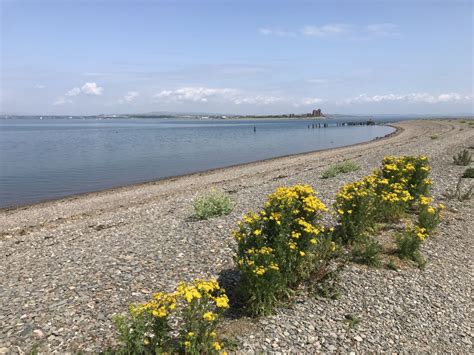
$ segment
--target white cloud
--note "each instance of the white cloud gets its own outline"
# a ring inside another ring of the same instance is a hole
[[[232,88],[218,88],[196,87],[186,87],[173,90],[164,90],[154,96],[158,100],[168,102],[181,102],[185,101],[192,102],[199,102],[206,103],[210,101],[219,102],[229,102],[238,105],[246,104],[257,105],[267,105],[278,102],[283,101],[283,99],[279,97],[268,95],[251,95],[243,93],[240,90]]]
[[[34,85],[34,88],[37,89],[42,89],[46,88],[46,86],[41,84],[38,84]]]
[[[301,104],[304,105],[313,105],[318,104],[324,101],[320,98],[304,98],[302,99],[301,100]]]
[[[270,36],[268,35],[273,35],[281,37],[292,37],[296,36],[296,33],[282,30],[277,29],[265,28],[259,28],[258,31],[260,34]]]
[[[81,87],[75,87],[66,92],[63,96],[58,97],[53,103],[53,106],[69,104],[74,102],[69,97],[74,97],[81,94],[93,96],[98,96],[102,95],[104,88],[100,87],[94,82],[87,82]]]
[[[98,96],[102,95],[104,89],[102,87],[98,87],[96,83],[94,82],[88,82],[84,84],[81,89],[81,92],[87,95],[96,95]]]
[[[207,102],[210,98],[219,99],[229,99],[238,94],[238,90],[227,88],[217,88],[195,87],[186,87],[173,90],[164,90],[154,96],[156,99],[171,102],[181,101],[202,102]]]
[[[235,104],[239,105],[243,104],[260,105],[267,105],[276,103],[284,101],[284,99],[275,96],[257,95],[255,96],[247,96],[234,98],[232,101]]]
[[[139,92],[134,91],[130,91],[125,95],[124,96],[124,100],[127,102],[131,102],[135,100],[139,95]]]
[[[72,100],[64,97],[58,97],[53,103],[52,105],[54,106],[58,106],[68,104],[72,104],[73,102]]]
[[[362,25],[357,25],[341,23],[328,23],[330,24],[316,25],[306,25],[298,31],[284,31],[266,27],[257,29],[261,35],[271,36],[270,35],[282,37],[287,36],[295,37],[299,35],[306,37],[330,38],[341,37],[356,39],[368,39],[378,37],[396,37],[400,36],[397,25],[390,23],[386,23]]]
[[[456,93],[445,93],[437,95],[430,94],[426,93],[411,93],[407,94],[394,94],[374,95],[370,96],[366,94],[362,94],[355,97],[344,100],[344,103],[348,104],[361,103],[369,103],[392,102],[397,102],[401,101],[410,103],[428,103],[432,104],[437,103],[456,102],[463,101],[472,101],[474,97],[473,95],[463,95]]]
[[[75,96],[81,93],[81,89],[77,87],[74,87],[74,88],[70,90],[67,92],[66,92],[65,96]]]
[[[321,26],[305,26],[301,31],[302,34],[306,36],[312,36],[321,37],[336,36],[351,33],[353,29],[352,25],[344,24],[329,24]]]
[[[155,100],[165,102],[199,102],[203,103],[214,102],[229,103],[237,105],[270,105],[279,103],[290,104],[296,107],[304,105],[313,105],[324,101],[319,98],[306,98],[302,99],[285,96],[246,93],[234,88],[218,88],[196,87],[185,87],[174,90],[163,90],[154,96]]]
[[[86,82],[81,88],[77,87],[75,87],[68,91],[65,95],[66,96],[76,96],[82,93],[82,94],[99,96],[102,95],[104,89],[103,88],[98,86],[95,82]]]

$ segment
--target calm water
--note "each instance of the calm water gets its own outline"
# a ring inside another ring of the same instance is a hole
[[[206,121],[139,119],[29,119],[0,119],[0,207],[13,206],[68,196],[75,194],[146,181],[274,157],[352,144],[383,136],[394,130],[388,126],[335,127],[307,129],[315,121]]]

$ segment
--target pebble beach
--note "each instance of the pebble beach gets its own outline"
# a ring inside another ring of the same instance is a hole
[[[311,185],[325,204],[330,207],[340,186],[369,174],[386,155],[426,155],[431,162],[434,200],[446,205],[444,217],[435,235],[423,244],[422,253],[426,261],[424,269],[402,264],[398,270],[370,267],[353,263],[347,264],[341,272],[340,297],[335,299],[310,296],[302,292],[290,306],[278,309],[274,315],[257,319],[229,317],[224,319],[223,331],[235,339],[238,353],[352,353],[473,353],[472,307],[474,199],[461,202],[447,196],[455,187],[466,167],[453,165],[453,155],[464,148],[474,153],[474,128],[460,120],[419,120],[395,123],[398,132],[384,138],[352,146],[273,159],[153,182],[82,195],[28,206],[0,210],[0,353],[26,353],[34,349],[44,352],[99,352],[117,344],[117,335],[112,322],[113,315],[126,311],[129,304],[143,301],[156,291],[174,289],[179,281],[203,277],[220,277],[233,271],[234,242],[230,233],[245,213],[261,208],[267,195],[278,187],[301,183]],[[213,188],[229,193],[235,203],[233,211],[228,215],[201,221],[193,218],[193,198]],[[362,169],[328,179],[320,179],[321,172],[330,166],[348,160],[356,162]],[[358,327],[348,327],[347,315],[355,315],[359,321]],[[462,179],[461,188],[466,189],[473,184],[472,179]]]

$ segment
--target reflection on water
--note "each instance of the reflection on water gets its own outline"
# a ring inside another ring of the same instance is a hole
[[[0,207],[17,205],[151,180],[275,157],[352,144],[383,136],[393,131],[392,127],[380,126],[353,126],[318,128],[310,128],[316,121],[204,121],[141,119],[86,120],[72,119],[9,119],[0,121]]]

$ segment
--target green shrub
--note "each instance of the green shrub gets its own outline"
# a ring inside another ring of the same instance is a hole
[[[397,247],[396,252],[400,258],[405,259],[409,259],[420,263],[421,258],[420,249],[422,243],[428,236],[426,229],[416,226],[413,227],[408,227],[405,231],[400,233],[396,235],[396,241]]]
[[[352,161],[347,161],[332,166],[322,172],[321,177],[323,179],[331,178],[337,176],[338,174],[351,172],[360,170],[360,166],[356,163]]]
[[[323,234],[324,229],[320,223],[322,212],[327,210],[324,204],[316,198],[314,190],[306,185],[297,185],[287,188],[281,187],[268,197],[263,210],[257,214],[250,213],[244,217],[237,230],[232,233],[237,241],[237,252],[235,258],[240,274],[240,290],[245,303],[246,310],[252,315],[262,315],[269,314],[282,297],[286,295],[308,275],[317,264],[316,260],[318,239]]]
[[[361,319],[354,315],[350,314],[346,314],[345,316],[345,320],[344,320],[350,329],[356,329],[359,325],[361,323]]]
[[[377,267],[381,265],[380,253],[382,249],[380,243],[372,238],[368,237],[364,237],[357,241],[352,247],[352,253],[354,258],[357,262],[365,264],[370,266]]]
[[[212,190],[211,192],[205,195],[198,196],[193,202],[194,212],[195,216],[200,219],[207,219],[211,217],[224,215],[228,214],[232,211],[233,207],[233,203],[230,197],[223,192],[219,192]]]
[[[391,270],[398,271],[398,267],[394,259],[392,257],[387,264],[387,268]]]
[[[216,332],[222,311],[229,307],[229,300],[224,291],[215,280],[203,281],[205,280],[197,280],[190,284],[180,283],[176,290],[176,294],[183,299],[179,315],[182,322],[179,328],[179,343],[181,346],[181,353],[192,354],[212,354],[218,353],[223,348],[223,344],[218,341]]]
[[[170,334],[169,317],[176,305],[176,299],[172,296],[166,296],[158,294],[149,302],[141,305],[129,307],[128,317],[122,316],[115,316],[114,321],[115,325],[120,335],[119,339],[123,345],[122,352],[129,353],[162,353],[171,346],[170,341]]]
[[[439,136],[438,135],[434,135],[430,137],[432,140],[435,140],[439,138]]]
[[[469,165],[472,159],[472,156],[467,149],[465,149],[452,157],[455,165],[458,165],[465,166]]]
[[[120,336],[122,347],[113,352],[127,354],[154,354],[169,353],[204,354],[218,354],[223,347],[223,343],[218,340],[216,332],[221,313],[229,306],[229,300],[215,279],[207,280],[198,280],[188,284],[181,282],[173,293],[157,293],[148,302],[134,306],[130,306],[128,316],[118,316],[113,319]]]
[[[387,179],[389,186],[396,184],[400,185],[411,195],[413,203],[419,196],[428,196],[432,181],[428,178],[430,170],[429,162],[426,156],[420,155],[422,156],[403,156],[398,158],[393,156],[388,156],[383,159],[382,166],[378,174],[379,179]]]
[[[465,178],[474,178],[474,168],[467,168],[464,172],[462,177]]]
[[[353,242],[362,237],[379,222],[397,220],[404,216],[406,210],[414,204],[415,198],[428,193],[432,182],[428,177],[430,169],[427,156],[406,156],[398,158],[392,156],[388,156],[383,159],[382,167],[363,179],[343,186],[336,197],[336,201],[333,207],[338,216],[338,227],[337,234],[343,243]]]
[[[366,231],[374,227],[376,221],[375,218],[377,214],[376,205],[376,201],[377,197],[373,188],[375,181],[375,177],[371,175],[362,180],[344,185],[338,193],[333,207],[338,217],[338,224],[336,234],[342,243],[349,243],[363,237]]]
[[[418,226],[425,229],[429,233],[433,231],[439,224],[441,211],[444,209],[444,205],[440,204],[436,206],[432,206],[431,203],[433,199],[429,197],[421,196],[418,203],[419,209],[418,222]]]

